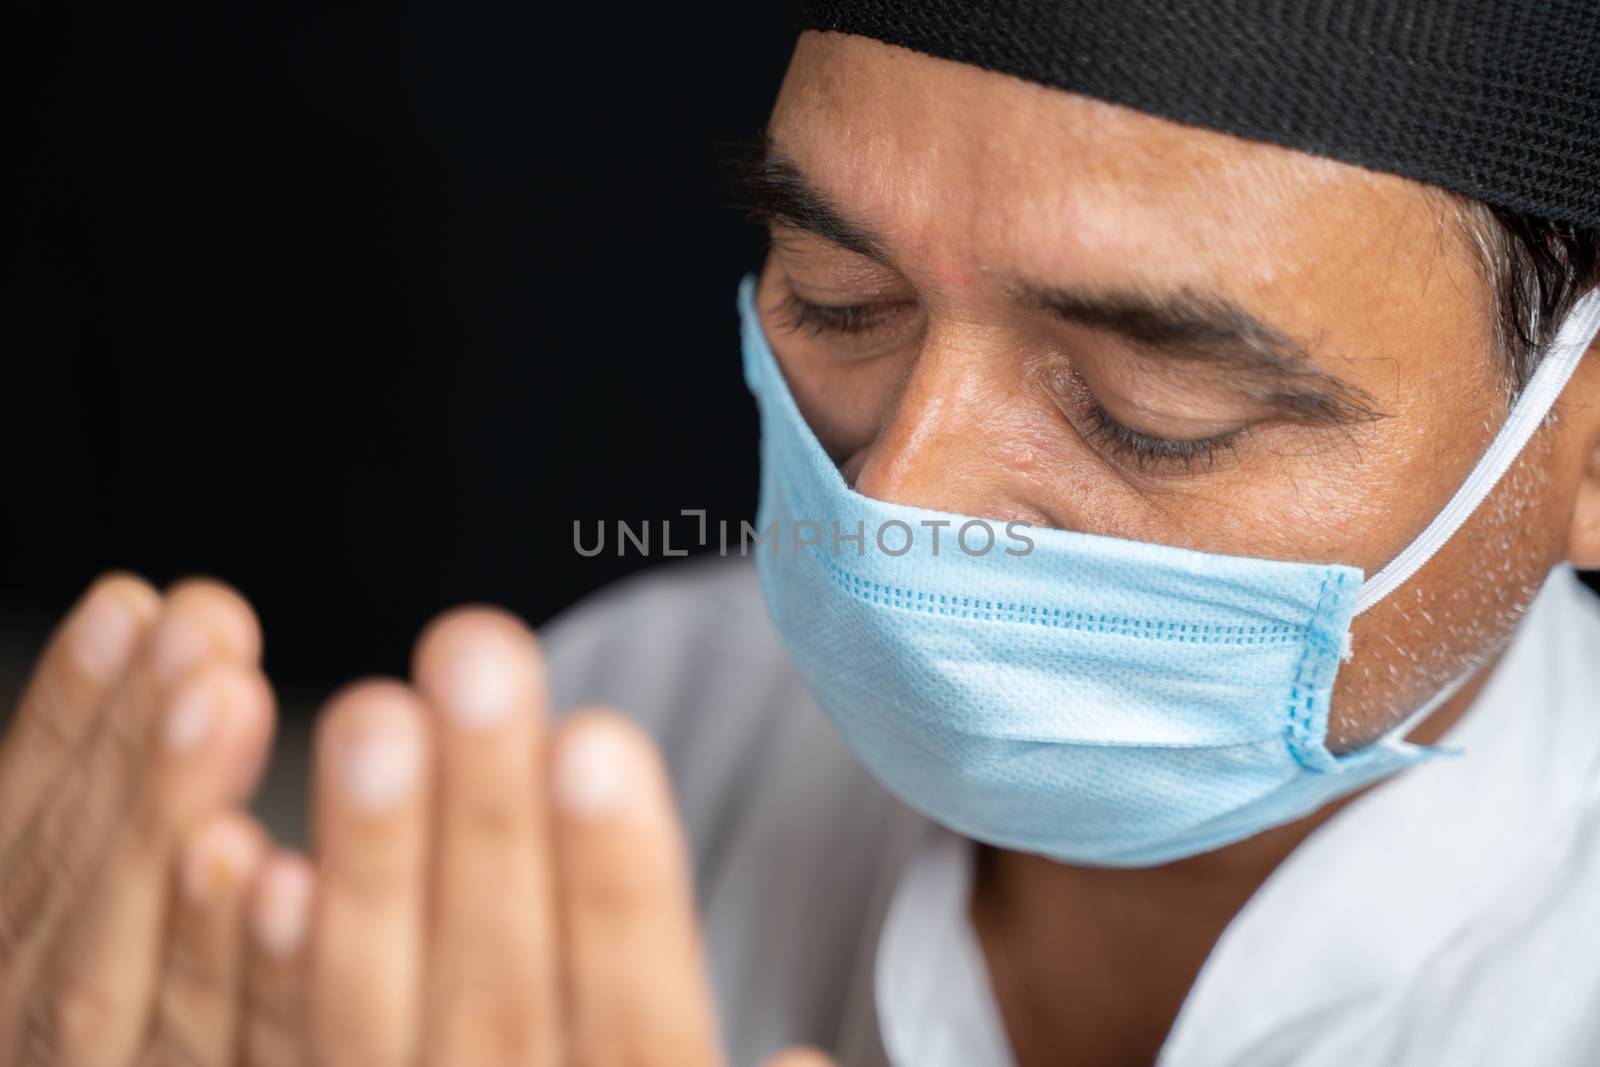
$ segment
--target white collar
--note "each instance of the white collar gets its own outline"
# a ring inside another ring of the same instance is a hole
[[[967,912],[972,876],[972,843],[932,824],[927,838],[902,875],[883,924],[874,978],[880,1031],[890,1064],[923,1067],[976,1064],[1012,1067],[1013,1061],[980,946]]]

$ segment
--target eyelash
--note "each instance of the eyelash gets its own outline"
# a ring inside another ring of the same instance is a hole
[[[1074,391],[1088,423],[1089,435],[1093,442],[1141,470],[1157,467],[1181,467],[1187,474],[1200,464],[1212,468],[1221,453],[1232,453],[1245,430],[1234,431],[1196,439],[1177,439],[1152,436],[1128,427],[1117,420],[1094,396],[1092,392],[1080,378]],[[803,300],[790,291],[776,309],[778,321],[787,329],[811,334],[862,335],[880,327],[884,309],[871,305],[825,306]]]
[[[802,300],[791,291],[784,298],[776,310],[780,324],[790,330],[818,335],[824,332],[843,335],[858,335],[867,333],[881,325],[886,309],[876,305],[825,306]]]
[[[1239,437],[1247,431],[1238,430],[1196,439],[1180,439],[1156,437],[1132,429],[1119,422],[1100,404],[1091,398],[1086,407],[1089,435],[1098,445],[1113,452],[1142,471],[1155,467],[1181,467],[1185,473],[1192,473],[1196,465],[1214,467],[1219,454],[1235,452]]]

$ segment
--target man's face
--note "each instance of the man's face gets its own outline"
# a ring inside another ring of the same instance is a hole
[[[1504,418],[1507,403],[1493,347],[1490,289],[1445,197],[1415,182],[1191,127],[855,36],[802,34],[768,128],[777,185],[806,186],[836,217],[778,220],[756,298],[764,326],[804,414],[858,491],[888,501],[1228,554],[1350,564],[1374,574],[1425,526],[1460,484]],[[1562,548],[1595,426],[1587,407],[1538,435],[1492,497],[1426,569],[1355,623],[1353,660],[1340,669],[1329,745],[1349,748],[1374,736],[1477,659],[1494,655]],[[1592,358],[1569,394],[1596,396]],[[802,311],[795,302],[856,312]]]

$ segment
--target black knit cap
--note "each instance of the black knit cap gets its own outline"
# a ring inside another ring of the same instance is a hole
[[[1005,73],[1179,121],[1280,144],[1419,180],[1538,217],[1600,229],[1600,0],[885,0],[800,0],[799,28],[843,31]]]

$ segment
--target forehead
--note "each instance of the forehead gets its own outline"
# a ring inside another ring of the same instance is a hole
[[[799,40],[768,128],[774,143],[855,220],[885,236],[907,270],[968,271],[1005,270],[1071,282],[1088,278],[1174,288],[1229,277],[1239,291],[1327,278],[1334,269],[1358,270],[1370,284],[1375,259],[1397,267],[1436,251],[1444,202],[1422,184],[1294,150],[1181,124],[982,69],[852,35],[806,31]]]

